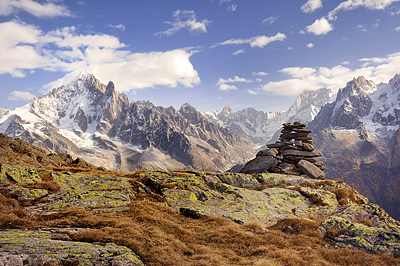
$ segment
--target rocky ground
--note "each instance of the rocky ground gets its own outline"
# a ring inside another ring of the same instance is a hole
[[[183,171],[170,172],[158,171],[138,171],[133,174],[111,173],[92,166],[81,162],[81,168],[66,168],[47,169],[33,156],[28,157],[37,162],[23,166],[12,163],[20,156],[9,151],[8,156],[2,156],[0,172],[0,265],[158,265],[150,248],[157,240],[155,236],[157,228],[164,226],[133,206],[139,202],[160,205],[163,215],[181,220],[186,224],[206,219],[222,219],[229,223],[230,230],[236,226],[251,226],[259,228],[259,237],[271,236],[275,230],[289,235],[297,234],[299,229],[292,223],[314,224],[313,231],[324,250],[348,248],[372,254],[390,254],[385,259],[393,265],[400,262],[396,257],[400,257],[400,223],[392,218],[378,205],[372,204],[355,190],[341,181],[311,179],[307,177],[272,173],[254,174]],[[251,263],[229,261],[230,265],[255,265],[255,259],[264,254],[265,250],[249,254]],[[152,228],[146,241],[140,242],[139,232],[133,233],[128,230],[147,231],[140,226]],[[178,226],[169,225],[168,234],[175,230],[184,230],[177,235],[182,242],[188,232]],[[201,251],[198,247],[182,253],[183,258]],[[183,265],[196,264],[194,260],[185,259]],[[120,234],[131,234],[129,239],[122,239]],[[308,265],[289,262],[281,265]],[[151,253],[153,258],[146,257],[146,252]],[[200,265],[214,265],[211,261]],[[332,262],[325,265],[339,265]],[[131,226],[133,220],[137,225]],[[173,247],[162,247],[166,250]],[[149,219],[152,224],[146,224]]]

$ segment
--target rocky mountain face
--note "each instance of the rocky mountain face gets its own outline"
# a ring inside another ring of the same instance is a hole
[[[248,108],[235,112],[234,113],[230,107],[225,106],[221,112],[215,111],[215,110],[205,113],[205,115],[209,120],[230,130],[241,136],[246,137],[251,141],[250,144],[256,149],[260,149],[268,143],[270,143],[278,139],[282,123],[300,121],[307,123],[313,120],[318,113],[321,107],[331,100],[332,92],[325,88],[323,88],[316,91],[307,91],[298,96],[292,106],[287,111],[281,112],[268,112],[258,111],[253,108]]]
[[[67,152],[76,157],[80,157],[93,164],[124,171],[131,171],[138,168],[159,169],[165,170],[191,168],[218,171],[225,171],[238,162],[243,162],[252,157],[255,153],[240,137],[221,127],[211,123],[196,109],[187,104],[180,109],[157,107],[147,101],[130,101],[126,95],[119,93],[111,82],[106,86],[96,79],[93,75],[82,73],[68,85],[57,88],[47,95],[35,99],[27,105],[12,111],[5,108],[0,110],[0,131],[10,136],[20,138],[50,151],[60,153]]]
[[[337,180],[341,179],[355,187],[374,202],[378,203],[391,213],[395,218],[400,219],[400,152],[400,76],[396,75],[389,83],[376,85],[362,77],[350,81],[343,89],[339,90],[335,101],[324,106],[308,127],[313,133],[314,144],[317,150],[323,154],[326,168],[326,176]]]

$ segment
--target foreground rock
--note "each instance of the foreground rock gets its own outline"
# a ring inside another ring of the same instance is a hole
[[[203,215],[226,218],[240,224],[252,222],[257,222],[264,226],[272,225],[283,219],[317,219],[321,221],[321,225],[318,229],[326,238],[332,247],[345,247],[361,249],[371,253],[386,253],[400,256],[400,223],[392,218],[380,207],[371,203],[356,191],[341,181],[319,180],[300,176],[266,173],[254,175],[238,174],[221,174],[202,172],[148,172],[139,174],[149,189],[161,194],[168,205],[184,215],[197,219]]]
[[[135,198],[151,197],[172,208],[183,215],[195,218],[208,216],[224,218],[240,224],[256,222],[265,227],[271,226],[283,219],[316,219],[322,223],[318,230],[329,240],[331,246],[357,248],[372,253],[386,253],[398,256],[400,248],[400,223],[393,219],[380,207],[369,203],[367,199],[343,182],[326,180],[311,179],[304,176],[269,173],[255,174],[240,174],[187,171],[172,172],[156,171],[146,171],[132,175],[130,179],[125,177],[93,175],[80,173],[60,172],[53,172],[26,167],[7,165],[1,165],[0,180],[3,180],[0,191],[5,196],[17,198],[27,206],[23,209],[34,215],[50,214],[74,206],[97,212],[113,212],[127,209]],[[3,256],[15,260],[22,261],[32,258],[40,258],[41,262],[47,260],[46,254],[52,254],[49,258],[59,261],[66,258],[76,258],[67,255],[73,253],[78,258],[86,256],[81,254],[93,254],[92,261],[104,261],[102,255],[114,249],[125,250],[108,244],[82,244],[49,234],[58,231],[50,228],[49,231],[26,231],[20,230],[2,231],[0,245]],[[59,248],[49,252],[48,248],[56,244],[65,251],[58,253]],[[126,253],[120,251],[112,251],[116,257]],[[45,187],[52,182],[59,185]],[[105,265],[130,265],[110,263]],[[17,238],[19,242],[12,242],[12,238]],[[76,253],[74,244],[81,253]],[[89,265],[103,265],[99,263]]]
[[[63,265],[116,265],[137,266],[144,265],[136,255],[128,248],[110,243],[105,244],[103,243],[89,243],[68,241],[68,236],[65,234],[66,230],[47,230],[33,231],[29,230],[25,231],[21,230],[6,230],[0,232],[0,265],[14,266],[31,265],[44,265],[40,263],[60,263]]]

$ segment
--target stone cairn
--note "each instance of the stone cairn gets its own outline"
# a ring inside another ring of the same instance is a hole
[[[300,175],[305,174],[311,178],[318,179],[324,179],[325,176],[323,162],[321,161],[317,161],[316,158],[322,156],[322,154],[314,151],[314,148],[312,138],[308,136],[312,131],[305,129],[306,125],[301,123],[299,120],[293,123],[284,123],[279,139],[276,143],[267,145],[268,149],[259,151],[256,156],[256,158],[250,161],[242,168],[240,172],[249,174],[254,173],[272,172],[277,173],[295,175]]]

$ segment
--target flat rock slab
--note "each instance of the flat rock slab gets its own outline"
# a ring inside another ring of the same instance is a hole
[[[265,172],[276,165],[278,162],[278,160],[271,156],[259,156],[245,164],[245,166],[239,171],[242,173],[248,174],[257,173],[261,173]]]
[[[64,172],[52,172],[48,171],[54,181],[59,184],[61,188],[53,193],[49,193],[46,189],[41,189],[27,188],[23,186],[42,182],[37,170],[33,168],[3,164],[0,170],[0,187],[4,187],[7,192],[21,202],[36,202],[33,206],[24,209],[33,214],[41,214],[60,210],[69,207],[76,206],[95,211],[117,211],[128,207],[135,196],[128,178],[85,174]]]
[[[140,266],[144,265],[139,258],[133,251],[126,247],[117,245],[112,243],[92,243],[57,240],[54,239],[66,238],[66,235],[44,230],[6,230],[0,232],[0,265],[8,265],[12,266],[27,265],[42,265],[47,262],[59,263],[62,261],[68,261],[72,264],[67,265],[88,265],[92,266],[103,265],[115,265]]]
[[[129,205],[135,197],[127,178],[118,177],[98,176],[79,174],[75,174],[66,172],[62,173],[58,173],[53,173],[53,179],[61,185],[61,189],[47,197],[47,202],[26,208],[26,210],[32,213],[43,213],[57,211],[69,207],[76,206],[97,211],[108,211],[121,210]]]
[[[308,176],[311,178],[316,179],[324,179],[325,177],[325,173],[320,169],[312,163],[305,160],[300,160],[298,164],[298,166],[302,172],[303,172]]]
[[[282,154],[284,155],[282,156],[295,156],[312,157],[321,157],[322,155],[321,153],[313,151],[301,151],[289,149],[288,150],[284,150]]]

